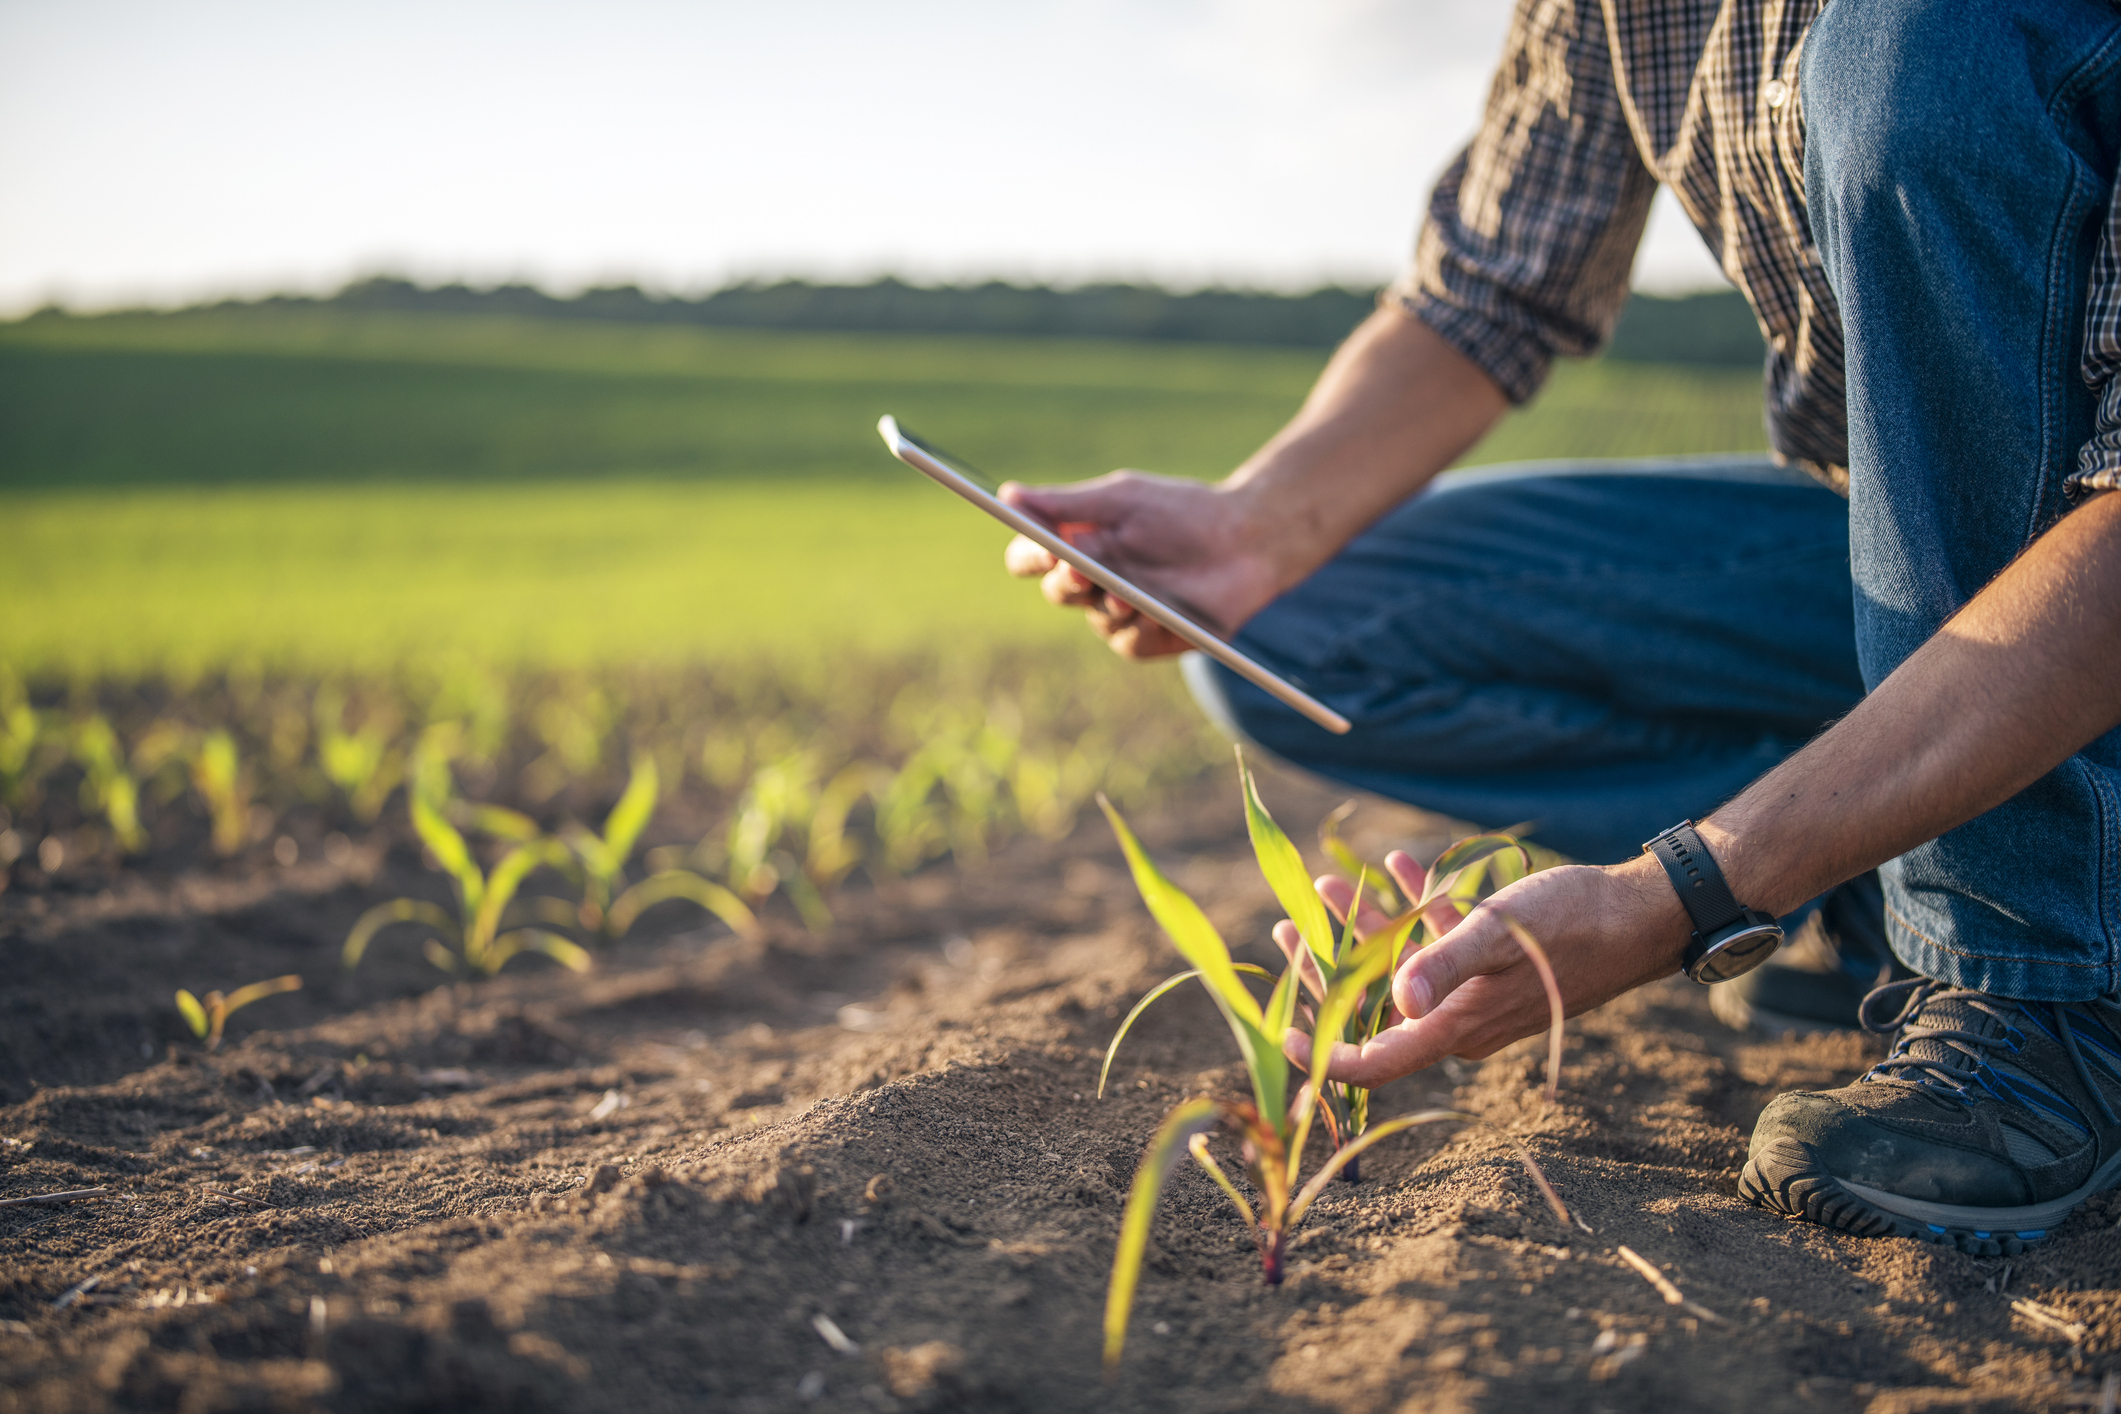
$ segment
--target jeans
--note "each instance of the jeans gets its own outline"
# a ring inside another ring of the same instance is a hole
[[[1681,818],[1704,816],[1852,706],[1864,692],[1852,635],[1847,506],[1838,495],[1759,456],[1508,466],[1447,473],[1355,540],[1332,562],[1254,617],[1235,639],[1245,651],[1294,677],[1356,724],[1347,736],[1332,736],[1202,655],[1188,655],[1184,669],[1198,699],[1223,727],[1294,763],[1361,788],[1485,826],[1529,825],[1529,837],[1582,861],[1614,863]]]
[[[2103,0],[1832,0],[1807,39],[1799,85],[1807,121],[1805,175],[1811,230],[1841,310],[1847,356],[1856,645],[1867,685],[1874,686],[2068,508],[2060,486],[2094,424],[2094,395],[2079,376],[2089,269],[2121,154],[2121,13]],[[1882,868],[1889,931],[1896,954],[1920,973],[2014,997],[2068,1002],[2114,993],[2121,929],[2121,731],[2103,737],[2009,801]]]
[[[1296,677],[1356,725],[1336,739],[1204,658],[1189,658],[1186,676],[1212,717],[1285,759],[1364,789],[1491,827],[1529,821],[1531,836],[1590,863],[1617,861],[1664,826],[1709,812],[1852,706],[2068,508],[2060,486],[2093,423],[2093,396],[2078,374],[2089,266],[2121,151],[2121,13],[2101,0],[1832,0],[1806,39],[1801,73],[1809,227],[1840,308],[1847,353],[1850,501],[1751,459],[1528,466],[1449,474],[1392,513],[1243,628],[1239,646]],[[2011,800],[1882,867],[1889,941],[1904,964],[1945,982],[2025,999],[2071,1001],[2115,994],[2121,939],[2121,729],[2102,737]]]

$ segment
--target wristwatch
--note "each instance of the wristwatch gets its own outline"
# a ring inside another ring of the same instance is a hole
[[[1695,928],[1681,962],[1690,979],[1705,985],[1731,980],[1764,962],[1783,942],[1783,930],[1776,918],[1738,903],[1690,819],[1670,828],[1642,846],[1661,862]]]

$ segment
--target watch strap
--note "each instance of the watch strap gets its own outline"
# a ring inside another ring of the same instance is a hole
[[[1717,865],[1689,819],[1669,829],[1642,846],[1662,864],[1699,937],[1704,939],[1744,917],[1748,911],[1737,902]]]

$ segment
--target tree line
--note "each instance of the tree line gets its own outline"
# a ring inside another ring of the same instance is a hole
[[[603,286],[562,297],[520,282],[479,289],[462,283],[426,286],[396,276],[378,275],[355,281],[329,297],[277,296],[212,306],[314,307],[815,331],[965,334],[1227,343],[1332,348],[1375,307],[1377,288],[1328,285],[1298,293],[1218,288],[1178,291],[1146,284],[1100,283],[1063,287],[1002,282],[918,285],[888,276],[862,284],[827,284],[798,279],[738,282],[699,297],[653,294],[633,285]],[[1757,366],[1763,354],[1757,326],[1741,295],[1729,290],[1674,298],[1636,294],[1629,304],[1606,356],[1627,361]]]

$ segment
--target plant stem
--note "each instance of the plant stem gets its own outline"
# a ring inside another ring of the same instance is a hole
[[[1264,1281],[1270,1286],[1277,1286],[1282,1283],[1285,1275],[1283,1259],[1286,1236],[1285,1231],[1271,1230],[1264,1234],[1261,1249]]]

